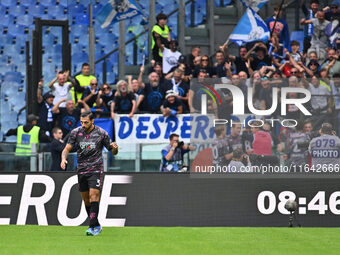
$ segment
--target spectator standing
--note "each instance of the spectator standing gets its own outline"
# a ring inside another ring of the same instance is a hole
[[[311,41],[311,46],[308,50],[308,54],[312,51],[316,52],[319,59],[319,63],[324,61],[326,57],[326,49],[328,41],[328,38],[325,32],[325,30],[327,26],[330,22],[325,19],[325,13],[322,11],[318,11],[317,14],[317,18],[315,18],[308,20],[303,19],[301,20],[301,24],[313,24],[313,33]]]
[[[45,133],[41,128],[37,126],[37,122],[39,117],[33,114],[29,114],[27,117],[26,124],[22,125],[15,129],[11,129],[4,135],[7,136],[17,135],[17,141],[15,153],[16,156],[20,156],[15,160],[15,169],[21,171],[29,171],[28,163],[29,159],[28,157],[35,153],[35,151],[32,151],[32,147],[36,146],[36,153],[39,148],[39,143],[44,142],[49,143],[51,140],[51,138],[45,134]]]
[[[81,112],[86,111],[90,111],[90,109],[88,105],[84,102],[82,100],[78,100],[78,105],[76,108],[73,100],[67,100],[63,99],[53,106],[52,111],[53,113],[57,115],[57,126],[60,127],[63,133],[64,137],[73,129],[76,128],[79,121]],[[64,108],[59,106],[64,102],[66,102],[66,107]],[[81,106],[82,104],[84,108],[82,110]]]
[[[63,72],[59,72],[57,75],[57,78],[53,80],[49,83],[49,87],[52,91],[55,96],[53,103],[54,105],[63,99],[68,100],[68,99],[72,99],[72,96],[70,92],[71,87],[73,86],[72,83],[68,82],[66,82],[66,76]],[[64,103],[59,107],[65,107],[65,103]]]
[[[171,80],[167,80],[164,84],[165,89],[166,91],[171,90],[176,94],[177,99],[178,99],[182,102],[184,109],[182,109],[186,112],[189,110],[188,105],[189,84],[183,81],[183,74],[181,70],[177,69],[173,72],[173,76]]]
[[[216,72],[214,67],[212,65],[211,67],[209,56],[207,55],[203,55],[201,58],[201,60],[200,65],[195,67],[194,76],[194,77],[198,77],[199,72],[203,70],[206,72],[208,76],[212,78],[212,77],[216,76]]]
[[[96,79],[97,78],[92,75],[90,75],[90,65],[87,63],[83,63],[82,65],[81,74],[75,76],[75,81],[74,88],[71,89],[71,92],[74,103],[77,104],[78,100],[80,100],[85,89],[89,86],[92,79]]]
[[[136,110],[136,102],[134,94],[129,87],[127,82],[123,80],[119,80],[117,84],[117,90],[116,95],[113,102],[111,104],[111,118],[114,119],[115,113],[123,114],[127,114],[130,119],[134,114]]]
[[[168,47],[169,43],[170,39],[171,41],[170,31],[167,25],[168,18],[166,14],[161,13],[156,16],[157,24],[153,27],[152,32],[152,47],[153,59],[157,62],[162,63],[162,59],[163,55],[161,51],[161,47],[162,43],[165,47]]]
[[[186,61],[187,66],[189,66],[191,70],[194,70],[195,69],[195,65],[196,65],[194,62],[195,58],[200,57],[201,50],[199,46],[193,46],[191,50],[191,53],[186,56],[186,59],[187,63]]]
[[[90,84],[85,90],[82,97],[82,100],[91,108],[95,106],[95,104],[99,91],[98,87],[98,83],[97,79],[92,79],[90,82]]]
[[[329,69],[329,73],[330,77],[337,73],[339,74],[340,72],[340,64],[339,57],[337,54],[335,49],[329,49],[328,52],[328,58],[325,62],[321,67],[321,69],[326,68],[331,64],[331,66]]]
[[[104,83],[99,91],[96,99],[96,103],[99,108],[103,107],[104,108],[104,112],[110,112],[110,105],[114,100],[114,95],[115,91],[112,91],[112,87],[107,83]]]
[[[310,9],[307,8],[305,2],[305,0],[302,0],[301,4],[301,8],[305,16],[305,20],[310,20],[314,18],[319,8],[319,1],[317,0],[312,0],[310,3]],[[311,40],[313,33],[313,24],[311,23],[304,25],[304,32],[303,53],[306,54],[311,45]]]
[[[178,65],[178,60],[181,55],[182,55],[178,50],[177,52],[178,42],[175,40],[171,40],[169,44],[170,45],[170,49],[169,49],[162,44],[161,46],[161,50],[163,55],[163,60],[162,64],[163,68],[163,73],[166,74],[170,71],[173,67]]]
[[[164,85],[159,82],[159,76],[154,72],[149,74],[148,79],[148,83],[144,83],[142,82],[142,78],[144,71],[144,66],[142,66],[140,70],[140,74],[138,80],[140,86],[143,90],[142,94],[140,94],[137,104],[137,107],[140,111],[145,112],[154,113],[158,113],[160,112],[160,108],[163,103],[163,101],[165,97],[166,89]]]
[[[280,10],[280,6],[275,4],[274,9],[274,15],[266,20],[266,23],[271,32],[272,31],[273,31],[273,35],[279,37],[279,43],[283,44],[283,48],[289,49],[290,45],[289,46],[290,41],[289,30],[287,22],[285,20],[281,19],[282,14],[282,10]],[[274,25],[275,23],[275,27],[274,29]]]
[[[236,67],[236,73],[238,73],[242,71],[246,72],[248,76],[251,75],[247,66],[248,59],[247,56],[248,51],[247,50],[246,46],[241,46],[239,49],[239,56],[235,56],[229,55],[228,50],[228,45],[226,44],[222,46],[220,46],[220,50],[224,52],[226,58],[230,61],[234,62],[234,63]]]
[[[49,92],[45,93],[42,97],[43,84],[43,80],[41,80],[38,84],[37,96],[38,108],[38,112],[39,118],[37,124],[40,128],[46,132],[46,135],[50,136],[55,121],[54,116],[52,111],[53,105],[53,101],[54,97],[53,93]]]
[[[51,143],[51,152],[52,162],[51,166],[50,171],[63,171],[63,170],[60,165],[61,161],[61,154],[66,145],[64,141],[62,140],[63,134],[62,130],[60,128],[56,127],[52,130],[53,139]]]

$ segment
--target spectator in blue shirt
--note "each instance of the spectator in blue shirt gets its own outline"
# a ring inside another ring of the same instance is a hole
[[[285,20],[281,19],[282,11],[281,9],[279,13],[280,6],[275,4],[274,9],[274,15],[266,20],[266,23],[269,29],[273,32],[272,36],[278,36],[279,38],[279,43],[284,45],[283,46],[283,47],[289,50],[290,48],[290,38],[288,25]],[[274,26],[274,22],[275,24],[275,29]]]

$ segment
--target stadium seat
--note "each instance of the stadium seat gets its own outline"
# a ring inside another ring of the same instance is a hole
[[[107,78],[107,83],[112,84],[116,83],[116,74],[113,72],[107,72],[106,77],[107,75],[106,80]]]
[[[72,63],[81,63],[88,62],[88,54],[84,52],[76,52],[72,54]]]
[[[33,25],[33,16],[29,14],[25,14],[27,15],[21,15],[17,17],[17,21],[16,24],[21,25],[28,27]]]
[[[65,8],[67,8],[68,4],[69,4],[68,1],[69,0],[57,0],[57,4],[63,6]]]
[[[26,104],[25,97],[25,93],[21,92],[17,92],[15,96],[11,96],[9,97],[9,101],[11,102],[13,106],[13,110],[18,112],[23,108],[24,108]]]
[[[18,124],[21,125],[25,125],[26,123],[26,110],[24,110],[20,112],[18,118]]]
[[[88,26],[89,22],[89,18],[87,14],[85,14],[81,13],[83,14],[76,14],[74,17],[75,24],[85,25]]]
[[[0,17],[4,16],[6,14],[7,8],[4,6],[0,5]]]
[[[51,14],[53,18],[60,19],[64,19],[66,15],[65,16],[66,12],[66,9],[62,6],[59,5],[55,6],[49,6],[47,7],[48,13],[50,16]]]
[[[1,115],[5,114],[11,111],[11,104],[7,101],[5,101],[3,97],[2,97],[0,101],[0,109]],[[2,92],[1,95],[3,95]]]
[[[299,42],[300,44],[300,52],[303,52],[303,46],[304,36],[304,32],[302,31],[292,31],[290,38],[290,41],[295,40]]]
[[[83,34],[87,34],[88,32],[88,27],[83,25],[72,25],[71,28],[71,33],[75,36],[79,36]]]
[[[12,0],[1,0],[1,5],[8,7],[12,6],[16,6],[17,4],[17,2]]]
[[[44,34],[42,37],[43,46],[44,45],[53,45],[55,41],[55,36],[52,34]]]
[[[35,5],[28,8],[28,13],[32,15],[34,18],[41,17],[44,13],[45,15],[45,10],[47,10],[44,6],[40,5]]]
[[[5,135],[9,129],[13,129],[18,127],[18,122],[16,121],[7,121],[8,117],[7,115],[5,119],[1,118],[1,130]],[[13,136],[6,138],[6,142],[9,142],[9,139],[13,139]],[[16,140],[12,141],[13,142],[17,141]]]
[[[12,5],[14,6],[10,6],[8,12],[12,15],[17,17],[21,15],[25,15],[26,11],[26,8],[24,6],[18,5]]]
[[[51,6],[55,6],[57,4],[56,0],[39,0],[39,3],[43,6],[47,7]]]
[[[93,14],[93,18],[95,18],[98,12],[101,10],[102,6],[101,4],[95,4],[92,6]]]
[[[77,14],[83,14],[85,9],[88,10],[81,4],[70,4],[72,5],[68,5],[67,10],[68,8],[68,14],[72,15],[70,16],[75,16]]]
[[[8,31],[7,33],[14,36],[22,34],[25,34],[25,27],[21,25],[15,24],[9,24],[8,27]]]
[[[36,0],[20,0],[20,5],[24,6],[25,7],[31,7],[35,5],[36,5]]]
[[[14,16],[10,14],[6,14],[6,15],[2,17],[2,21],[1,23],[4,27],[8,27],[9,25],[14,24]]]
[[[4,78],[4,82],[15,82],[20,84],[22,81],[22,74],[20,72],[16,72],[13,71],[5,73]]]
[[[81,4],[86,7],[92,2],[93,2],[95,1],[87,0],[76,0],[77,4]]]
[[[12,44],[13,39],[11,38],[13,37],[7,36],[0,36],[0,46],[2,46],[6,44]]]

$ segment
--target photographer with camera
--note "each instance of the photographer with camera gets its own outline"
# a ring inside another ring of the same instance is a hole
[[[194,150],[194,147],[190,145],[186,144],[185,145],[183,141],[179,141],[179,135],[178,135],[174,133],[169,136],[170,141],[170,144],[164,147],[161,152],[162,154],[162,160],[160,168],[161,173],[162,172],[184,172],[187,170],[185,165],[184,167],[183,162],[183,155],[191,150]]]
[[[233,157],[231,161],[228,166],[228,172],[250,172],[251,169],[250,168],[251,165],[249,156],[243,152],[242,148],[236,148],[233,152]],[[246,168],[247,166],[248,168],[248,169]]]

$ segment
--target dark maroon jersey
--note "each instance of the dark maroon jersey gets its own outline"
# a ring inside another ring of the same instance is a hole
[[[77,158],[78,166],[77,165],[78,174],[85,174],[90,172],[97,173],[103,172],[102,150],[104,145],[108,150],[111,150],[111,140],[107,132],[103,129],[97,126],[95,126],[93,130],[88,134],[80,127],[76,128],[72,130],[68,142],[69,145],[75,146],[75,144],[78,144],[77,154]]]

